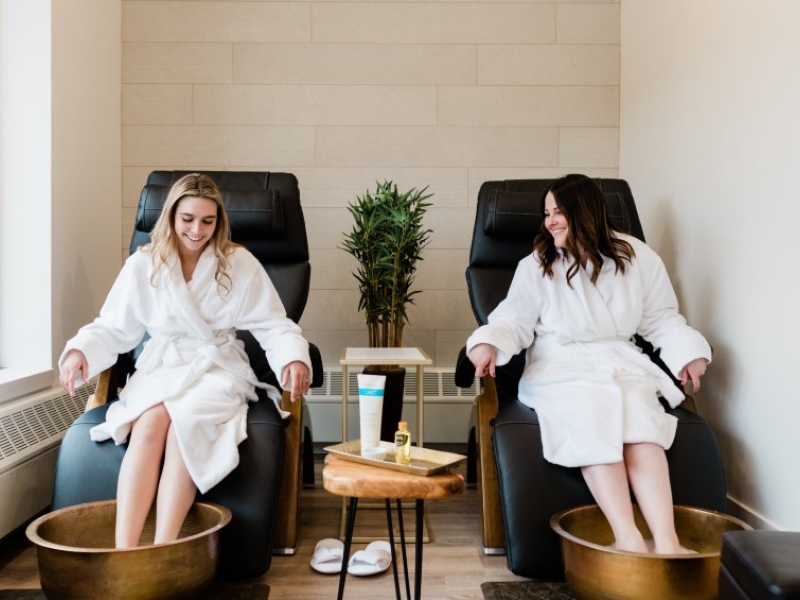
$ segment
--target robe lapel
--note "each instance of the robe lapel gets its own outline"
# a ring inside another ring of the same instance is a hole
[[[179,261],[177,257],[171,265],[171,276],[167,284],[168,295],[176,314],[180,315],[188,330],[199,339],[210,340],[215,337],[212,329],[208,323],[202,316],[199,310],[198,304],[201,298],[198,294],[202,294],[210,289],[214,289],[214,274],[216,270],[216,260],[211,249],[207,248],[200,257],[191,281],[191,288],[184,280]]]
[[[585,269],[581,268],[572,280],[572,284],[592,326],[598,339],[605,339],[617,336],[617,326],[608,305],[598,289],[590,280],[590,276]]]

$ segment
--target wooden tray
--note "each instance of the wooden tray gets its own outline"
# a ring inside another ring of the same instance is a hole
[[[361,456],[361,445],[360,438],[324,448],[327,451],[343,459],[364,464],[417,475],[428,476],[446,471],[467,459],[464,455],[411,446],[411,464],[396,463],[394,459],[395,446],[392,442],[380,441],[380,447],[386,450],[386,457],[382,459],[375,459]]]

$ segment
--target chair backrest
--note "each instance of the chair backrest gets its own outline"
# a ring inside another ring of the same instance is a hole
[[[540,230],[542,219],[541,202],[544,192],[553,183],[554,179],[526,179],[522,180],[488,181],[482,184],[479,193],[469,261],[466,273],[469,294],[475,316],[479,324],[486,324],[488,315],[506,297],[518,262],[532,252],[534,238]],[[632,194],[626,181],[618,179],[596,179],[607,200],[610,220],[615,229],[632,235],[644,241],[641,225]]]
[[[288,316],[295,322],[299,321],[307,302],[310,280],[309,250],[297,179],[290,173],[217,171],[199,171],[211,177],[221,190],[229,215],[233,241],[246,247],[262,264],[268,273],[284,305]],[[149,233],[156,222],[170,188],[177,179],[194,171],[152,171],[141,193],[130,248],[130,253],[150,241]]]

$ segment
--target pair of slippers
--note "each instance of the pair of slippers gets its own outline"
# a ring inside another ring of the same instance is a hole
[[[391,564],[391,545],[385,541],[373,541],[365,549],[357,551],[351,556],[348,563],[347,572],[352,575],[359,576],[365,576],[374,575],[386,571]],[[313,569],[323,574],[336,574],[341,573],[344,545],[339,539],[326,538],[317,543],[310,564]]]

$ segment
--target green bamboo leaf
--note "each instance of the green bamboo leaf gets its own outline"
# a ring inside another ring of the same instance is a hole
[[[425,201],[434,195],[427,192],[427,186],[419,191],[415,187],[401,193],[394,182],[386,180],[377,183],[374,193],[367,191],[348,204],[348,210],[353,218],[353,230],[345,235],[340,248],[353,256],[359,263],[358,270],[352,274],[356,277],[360,296],[358,310],[363,310],[367,321],[370,345],[388,345],[401,344],[403,327],[408,321],[405,305],[413,303],[413,298],[420,290],[411,290],[417,261],[422,259],[421,253],[429,241],[430,229],[423,229],[423,216],[431,204]]]

